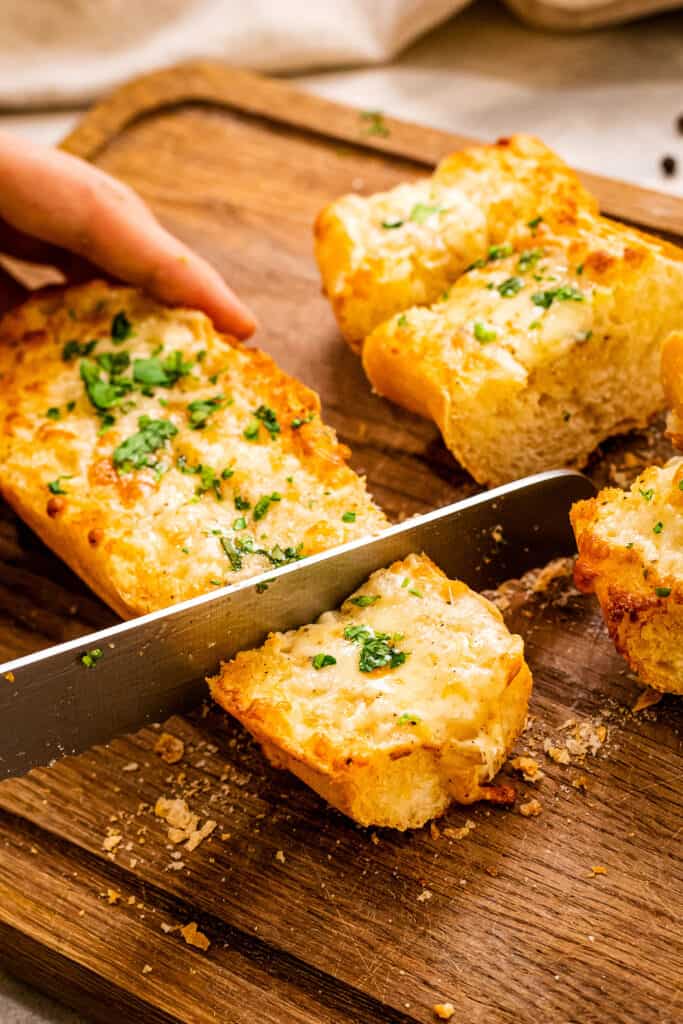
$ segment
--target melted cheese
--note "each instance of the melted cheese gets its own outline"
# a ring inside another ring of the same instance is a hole
[[[379,529],[386,521],[345,461],[347,452],[321,422],[318,396],[278,370],[268,357],[217,334],[204,314],[185,310],[169,310],[129,290],[91,284],[50,300],[34,300],[4,321],[0,343],[0,369],[5,381],[0,407],[0,484],[5,495],[57,551],[116,607],[128,614],[150,610],[269,569],[287,548],[303,556]],[[64,361],[61,350],[68,341],[97,342],[89,358],[126,352],[132,360],[179,353],[193,368],[172,387],[154,387],[148,396],[136,388],[113,409],[115,424],[103,433],[101,420],[89,400],[79,372],[80,358]],[[141,417],[170,422],[178,432],[153,454],[154,467],[127,471],[112,462],[117,446],[138,432]],[[200,429],[192,429],[190,403],[221,397],[221,405]],[[131,336],[118,345],[111,337],[112,318],[123,310],[133,326]],[[249,537],[253,548],[270,554],[242,553],[232,563],[223,546],[239,544]],[[198,465],[211,469],[219,481],[202,493],[201,474],[181,471]],[[273,411],[279,430],[271,434],[254,413],[262,406]],[[260,519],[254,514],[260,498],[279,494]],[[60,477],[64,494],[54,497],[47,486]],[[59,409],[59,419],[46,418],[48,408]],[[306,421],[298,429],[291,424],[297,419]],[[244,435],[256,426],[255,439]]]

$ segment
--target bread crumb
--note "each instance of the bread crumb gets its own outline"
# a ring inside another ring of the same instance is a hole
[[[121,901],[122,897],[121,893],[113,889],[108,888],[104,894],[106,897],[109,905],[116,905]]]
[[[650,687],[644,689],[637,699],[632,708],[634,714],[653,706],[660,702],[663,697],[663,693]]]
[[[275,855],[275,860],[284,865],[286,859],[283,850],[278,850]]]
[[[427,901],[432,898],[432,893],[429,889],[424,889],[417,897],[417,901],[422,903]]]
[[[499,876],[499,870],[495,866],[491,865],[487,865],[484,870],[490,876],[495,878]]]
[[[149,964],[145,964],[142,969],[142,973],[146,975],[147,974],[151,973],[153,969]]]
[[[569,752],[566,748],[555,746],[550,739],[546,738],[543,743],[544,751],[548,757],[556,763],[566,765],[571,764],[571,758]]]
[[[545,776],[538,763],[534,758],[527,756],[519,756],[512,759],[510,762],[511,767],[517,771],[521,772],[525,781],[532,783],[540,781]]]
[[[193,832],[185,844],[185,849],[191,852],[195,850],[214,830],[217,826],[217,822],[212,820],[207,820],[201,828]]]
[[[436,841],[440,838],[441,832],[436,822],[432,821],[430,824],[430,835],[432,839]]]
[[[449,827],[443,830],[443,835],[449,839],[460,840],[466,837],[472,830],[476,828],[476,822],[470,819],[467,819],[465,825],[457,829]]]
[[[114,833],[105,837],[102,844],[102,849],[108,852],[112,852],[119,844],[122,841],[123,837],[120,833]]]
[[[198,930],[197,922],[190,922],[179,930],[185,942],[189,945],[204,951],[208,950],[210,945],[210,941],[205,934]]]
[[[607,873],[607,868],[602,865],[594,865],[590,867],[591,875],[588,877],[594,877],[608,874]]]
[[[377,835],[377,834],[373,832],[370,837],[371,841],[373,845],[378,846],[380,843],[380,839]]]
[[[154,746],[154,751],[162,760],[168,764],[174,764],[179,762],[183,758],[185,750],[183,741],[169,733],[165,732],[160,735]]]
[[[585,775],[581,774],[572,779],[572,783],[571,783],[574,788],[583,790],[585,792],[588,787],[588,780]]]
[[[122,767],[122,772],[136,772],[139,768],[139,764],[133,761],[128,763]]]
[[[456,1011],[454,1007],[450,1002],[446,1003],[435,1004],[433,1007],[433,1013],[440,1019],[449,1021]]]
[[[542,812],[542,806],[538,799],[532,797],[532,799],[520,805],[519,810],[521,815],[525,817],[532,817],[539,816]]]

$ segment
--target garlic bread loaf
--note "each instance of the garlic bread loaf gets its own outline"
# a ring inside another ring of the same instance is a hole
[[[619,651],[646,685],[662,691],[683,694],[683,457],[676,457],[662,468],[651,467],[644,471],[627,492],[617,488],[604,489],[595,499],[576,503],[570,515],[580,553],[575,570],[576,585],[584,592],[593,592],[597,595],[610,635]]]
[[[508,631],[497,608],[462,583],[449,580],[425,555],[413,555],[377,572],[336,611],[325,612],[316,623],[291,632],[272,634],[260,649],[241,652],[208,682],[214,699],[250,729],[273,764],[289,769],[336,807],[362,824],[411,829],[444,812],[453,799],[462,803],[506,797],[507,792],[489,786],[524,724],[532,681],[524,657],[522,640]]]
[[[670,244],[585,212],[560,232],[543,220],[509,243],[493,246],[430,308],[416,307],[394,317],[371,332],[363,347],[363,365],[375,391],[436,422],[453,454],[479,483],[493,485],[543,469],[583,465],[596,445],[610,435],[642,425],[665,404],[660,378],[660,348],[668,332],[683,323],[683,252]]]
[[[95,283],[33,298],[5,317],[0,326],[0,493],[44,540],[123,617],[157,609],[382,528],[386,519],[367,495],[363,481],[346,464],[348,451],[321,421],[318,395],[281,371],[268,356],[217,333],[202,312],[164,307],[135,290]]]
[[[516,229],[541,218],[556,227],[573,222],[579,209],[597,210],[595,199],[582,187],[576,174],[539,140],[527,135],[517,135],[493,145],[472,147],[446,157],[432,176],[368,197],[351,194],[340,197],[321,212],[315,224],[315,250],[325,292],[329,298],[344,338],[359,352],[366,336],[379,324],[396,313],[415,305],[431,305],[471,263],[485,256],[491,246],[508,241]]]

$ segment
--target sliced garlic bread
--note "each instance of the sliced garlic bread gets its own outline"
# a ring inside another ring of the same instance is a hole
[[[540,141],[528,135],[517,135],[493,145],[472,147],[445,158],[432,176],[368,197],[351,194],[340,197],[320,213],[315,226],[315,250],[324,285],[343,335],[357,352],[372,329],[391,316],[414,305],[430,305],[476,260],[485,256],[490,246],[508,241],[515,229],[541,217],[556,228],[573,222],[579,209],[597,211],[595,199],[581,186],[575,173]]]
[[[336,611],[324,613],[316,623],[284,634],[272,634],[261,648],[240,653],[209,681],[213,698],[251,730],[274,765],[288,768],[336,807],[362,824],[414,829],[439,814],[454,800],[464,803],[500,797],[502,791],[488,787],[524,724],[532,679],[524,659],[522,639],[509,633],[497,608],[462,583],[451,581],[425,556],[413,555],[377,572]]]
[[[415,308],[396,316],[372,332],[363,346],[363,365],[375,391],[436,422],[455,457],[480,483],[493,485],[543,469],[583,465],[594,447],[608,436],[643,424],[665,404],[660,377],[660,348],[665,335],[683,322],[683,252],[667,243],[590,214],[580,214],[575,225],[558,233],[543,221],[510,243],[494,246],[432,308]]]
[[[577,503],[572,510],[571,517],[579,552],[575,573],[576,584],[583,592],[593,592],[597,595],[610,635],[619,651],[644,683],[658,690],[683,694],[683,457],[677,457],[661,468],[649,467],[626,492],[616,488],[605,489],[594,499]]]
[[[386,519],[367,494],[363,482],[345,463],[349,452],[321,422],[318,395],[282,372],[266,354],[242,346],[216,332],[205,314],[185,309],[169,309],[132,290],[95,283],[32,299],[3,319],[0,329],[0,493],[44,540],[123,617],[157,609],[382,528]]]

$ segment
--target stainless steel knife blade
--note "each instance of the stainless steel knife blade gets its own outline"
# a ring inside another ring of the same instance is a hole
[[[74,753],[199,703],[206,693],[204,677],[217,669],[219,661],[261,643],[268,632],[293,628],[316,619],[323,611],[336,607],[374,571],[415,551],[424,551],[451,577],[461,579],[477,590],[493,586],[576,550],[568,516],[571,503],[594,494],[592,482],[579,473],[561,470],[526,478],[411,519],[369,539],[362,539],[180,604],[0,665],[0,780]],[[84,667],[82,655],[96,648],[104,652],[93,668]]]

